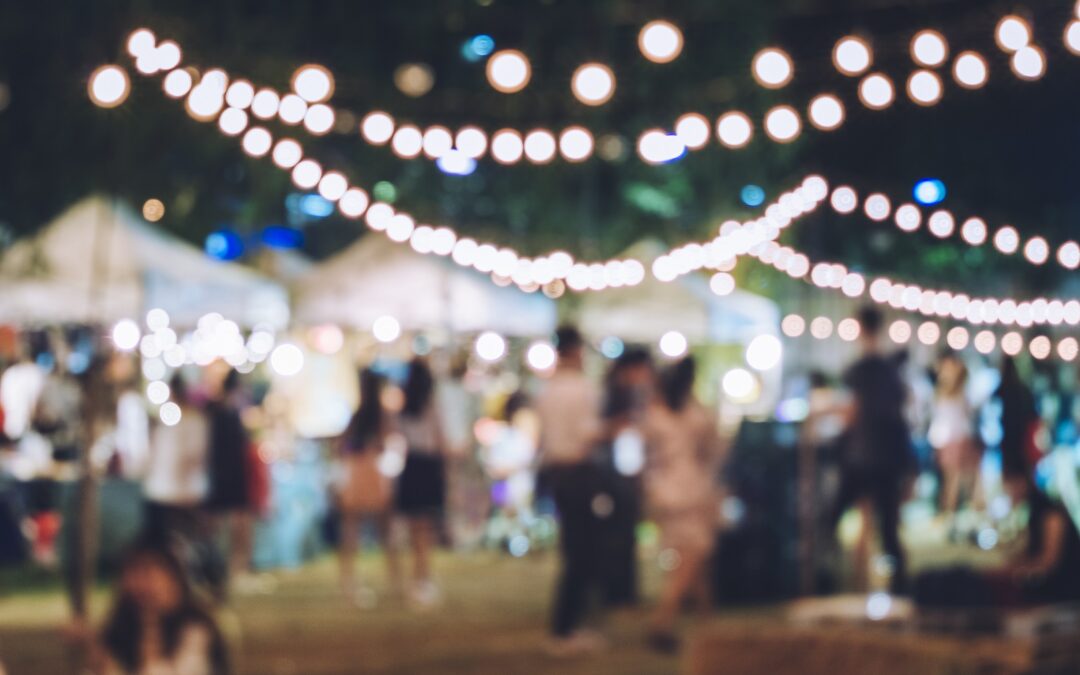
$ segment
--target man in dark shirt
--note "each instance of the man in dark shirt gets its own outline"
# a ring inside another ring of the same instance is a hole
[[[843,443],[842,477],[836,515],[837,520],[849,506],[858,504],[865,516],[872,511],[877,521],[883,551],[890,559],[892,570],[890,590],[895,593],[905,593],[907,584],[905,558],[899,537],[899,518],[904,489],[914,466],[910,433],[903,409],[906,397],[906,388],[901,376],[897,360],[882,353],[879,344],[883,321],[881,313],[876,308],[866,307],[859,314],[863,355],[846,372],[844,380],[853,400]]]

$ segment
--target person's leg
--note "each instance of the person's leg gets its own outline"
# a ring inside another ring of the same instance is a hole
[[[434,535],[434,525],[431,518],[426,516],[412,516],[408,520],[410,539],[413,552],[413,579],[418,584],[424,584],[430,581],[430,558]]]
[[[356,588],[354,570],[355,558],[358,542],[358,516],[343,510],[340,515],[338,538],[338,550],[339,578],[342,591],[350,600],[356,593]]]
[[[402,578],[400,556],[393,534],[393,514],[388,510],[376,515],[376,525],[387,568],[387,579],[391,594],[400,595],[402,588],[401,580]]]
[[[591,517],[591,497],[587,492],[587,483],[582,479],[581,472],[576,469],[560,469],[552,475],[552,484],[556,505],[559,514],[560,536],[561,570],[557,588],[552,623],[552,631],[556,637],[564,638],[570,636],[579,626],[585,612],[591,577],[590,567],[595,561],[589,560],[592,534],[589,524]]]
[[[230,548],[229,569],[230,577],[234,579],[239,578],[251,571],[251,563],[253,543],[254,515],[248,511],[237,510],[230,513]]]
[[[668,574],[665,584],[651,620],[651,630],[654,635],[667,637],[673,634],[676,621],[683,603],[699,583],[703,573],[706,557],[702,551],[684,548],[677,549],[679,556],[679,565]]]
[[[853,573],[853,584],[856,592],[866,592],[869,587],[869,577],[870,543],[872,539],[872,530],[874,522],[873,515],[873,505],[870,499],[860,498],[857,502],[861,522],[858,535],[853,547],[852,557]]]
[[[890,592],[902,594],[907,592],[907,581],[906,558],[899,535],[901,498],[901,489],[896,479],[884,479],[874,488],[874,501],[883,552],[889,557],[892,565],[892,577],[890,581]]]

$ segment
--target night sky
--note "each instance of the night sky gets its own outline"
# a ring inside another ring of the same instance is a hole
[[[385,180],[396,186],[396,204],[423,219],[538,253],[560,246],[589,257],[612,255],[645,235],[675,243],[711,235],[721,220],[753,214],[738,201],[741,186],[756,182],[772,197],[810,172],[907,200],[916,179],[937,176],[949,186],[947,206],[961,219],[978,214],[992,226],[1011,222],[1024,234],[1043,234],[1053,246],[1080,234],[1077,157],[1080,148],[1080,58],[1065,50],[1061,35],[1074,9],[1068,0],[1009,3],[979,1],[909,2],[878,0],[672,0],[660,2],[597,0],[202,1],[63,1],[0,4],[0,79],[9,98],[0,115],[0,233],[7,240],[33,231],[76,200],[96,190],[119,195],[136,205],[157,196],[168,208],[161,226],[199,244],[209,231],[226,227],[246,235],[289,220],[286,198],[296,192],[284,172],[242,153],[237,142],[186,116],[182,105],[162,95],[159,78],[137,75],[123,47],[130,30],[143,25],[183,45],[186,65],[223,67],[232,74],[285,91],[294,68],[309,61],[325,64],[337,77],[333,106],[361,113],[380,108],[417,125],[474,123],[484,128],[585,125],[597,135],[618,133],[628,148],[624,160],[503,167],[487,157],[470,177],[445,176],[429,161],[405,161],[350,134],[333,133],[317,140],[300,132],[306,146],[320,161],[366,186]],[[787,235],[815,257],[843,260],[854,268],[970,291],[965,277],[981,273],[978,292],[1046,292],[1061,286],[1067,276],[1060,268],[1041,270],[960,244],[941,243],[925,232],[902,236],[893,225],[821,211]],[[733,107],[759,119],[773,105],[787,102],[802,110],[821,91],[834,91],[847,105],[848,120],[839,131],[826,134],[807,128],[798,141],[786,147],[757,138],[747,149],[732,152],[715,143],[670,165],[651,168],[634,157],[635,138],[647,128],[670,125],[682,113],[696,110],[712,120]],[[990,82],[982,91],[961,90],[947,73],[944,102],[920,109],[899,90],[913,68],[907,44],[917,30],[930,27],[945,33],[953,53],[973,48],[989,58]],[[835,40],[854,31],[872,41],[877,69],[898,83],[898,100],[887,112],[869,112],[855,98],[857,80],[837,74],[829,57]],[[532,82],[523,93],[507,96],[490,89],[482,64],[462,59],[461,44],[476,34],[491,34],[498,48],[521,48],[533,62]],[[993,25],[1009,11],[1028,17],[1047,56],[1047,76],[1035,83],[1018,80],[993,42]],[[590,59],[609,63],[619,79],[615,99],[596,110],[579,104],[568,91],[571,72]],[[88,73],[106,61],[118,63],[132,71],[133,95],[117,110],[98,110],[85,96]],[[681,25],[687,41],[682,56],[670,65],[651,64],[637,52],[637,30],[654,17]],[[779,91],[764,91],[749,76],[753,53],[771,44],[784,48],[796,61],[794,82]],[[307,253],[322,258],[361,236],[363,225],[333,216],[303,224]],[[394,87],[394,70],[403,63],[427,63],[436,73],[432,92],[410,99]]]

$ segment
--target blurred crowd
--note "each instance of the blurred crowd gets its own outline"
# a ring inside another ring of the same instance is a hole
[[[666,653],[678,649],[678,620],[688,606],[705,612],[716,597],[716,554],[742,503],[730,468],[740,436],[723,425],[713,386],[690,355],[657,363],[647,349],[627,347],[598,378],[585,339],[567,326],[555,335],[556,363],[545,376],[521,380],[496,405],[484,404],[463,367],[435,368],[426,356],[395,364],[374,362],[358,371],[358,404],[340,435],[322,440],[326,518],[308,524],[337,549],[341,594],[350,606],[370,609],[389,602],[421,610],[440,604],[443,593],[432,567],[434,549],[489,544],[519,557],[557,537],[560,569],[552,600],[549,650],[557,656],[586,654],[605,648],[604,636],[588,627],[597,609],[639,604],[642,523],[650,522],[665,581],[643,634],[651,646]],[[0,375],[0,422],[3,430],[4,506],[0,527],[0,554],[11,561],[26,549],[37,564],[60,568],[77,621],[73,630],[95,672],[228,673],[227,652],[212,608],[258,584],[253,555],[256,524],[273,516],[274,478],[266,447],[298,442],[279,422],[264,383],[230,368],[178,369],[166,386],[178,414],[150,421],[137,364],[126,354],[103,352],[85,360],[71,357],[60,340],[47,350],[20,349]],[[959,354],[943,353],[931,371],[911,364],[906,354],[883,350],[881,314],[869,308],[861,313],[860,355],[834,384],[823,373],[810,373],[797,443],[798,484],[801,538],[811,540],[803,566],[815,570],[827,557],[811,550],[836,550],[837,525],[854,511],[862,524],[850,548],[850,587],[869,592],[878,584],[931,608],[1080,600],[1080,536],[1068,511],[1043,475],[1050,446],[1075,446],[1077,403],[1065,370],[1058,385],[1033,391],[1010,356],[973,373]],[[1021,508],[1027,514],[1014,539],[1024,542],[997,568],[955,567],[911,572],[902,529],[905,511],[921,501],[949,541],[991,549]],[[112,561],[116,600],[102,627],[92,626],[86,598],[110,532],[124,540],[125,554]],[[141,516],[123,537],[118,523],[99,523],[98,486],[111,476],[138,486]],[[379,549],[386,563],[385,580],[360,579],[354,559],[365,544]],[[824,590],[812,573],[801,592]]]

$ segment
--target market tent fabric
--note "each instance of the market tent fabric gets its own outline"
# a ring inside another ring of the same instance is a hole
[[[209,259],[201,250],[152,227],[129,208],[105,197],[91,196],[70,207],[33,238],[18,242],[0,257],[0,323],[78,323],[113,322],[123,318],[141,318],[149,309],[159,307],[168,311],[175,325],[192,326],[202,315],[215,311],[243,325],[267,324],[278,329],[285,326],[289,320],[288,298],[283,286],[239,265]]]
[[[417,253],[408,247],[371,233],[314,269],[295,289],[295,317],[302,324],[334,323],[367,331],[378,317],[393,316],[405,330],[423,330],[442,329],[455,332],[490,330],[513,336],[528,336],[546,334],[554,330],[557,318],[555,303],[540,293],[526,293],[512,287],[499,287],[483,274],[459,266],[444,257]]]
[[[706,280],[699,275],[685,275],[671,282],[660,282],[650,271],[642,283],[633,287],[612,289],[584,295],[579,310],[579,324],[584,333],[596,338],[613,335],[631,342],[646,343],[656,342],[666,331],[676,330],[684,334],[691,344],[716,343],[745,343],[758,334],[778,334],[780,314],[776,304],[765,298],[739,289],[722,298],[712,293]],[[650,270],[652,262],[665,251],[659,242],[647,240],[633,246],[618,257],[638,259]]]

